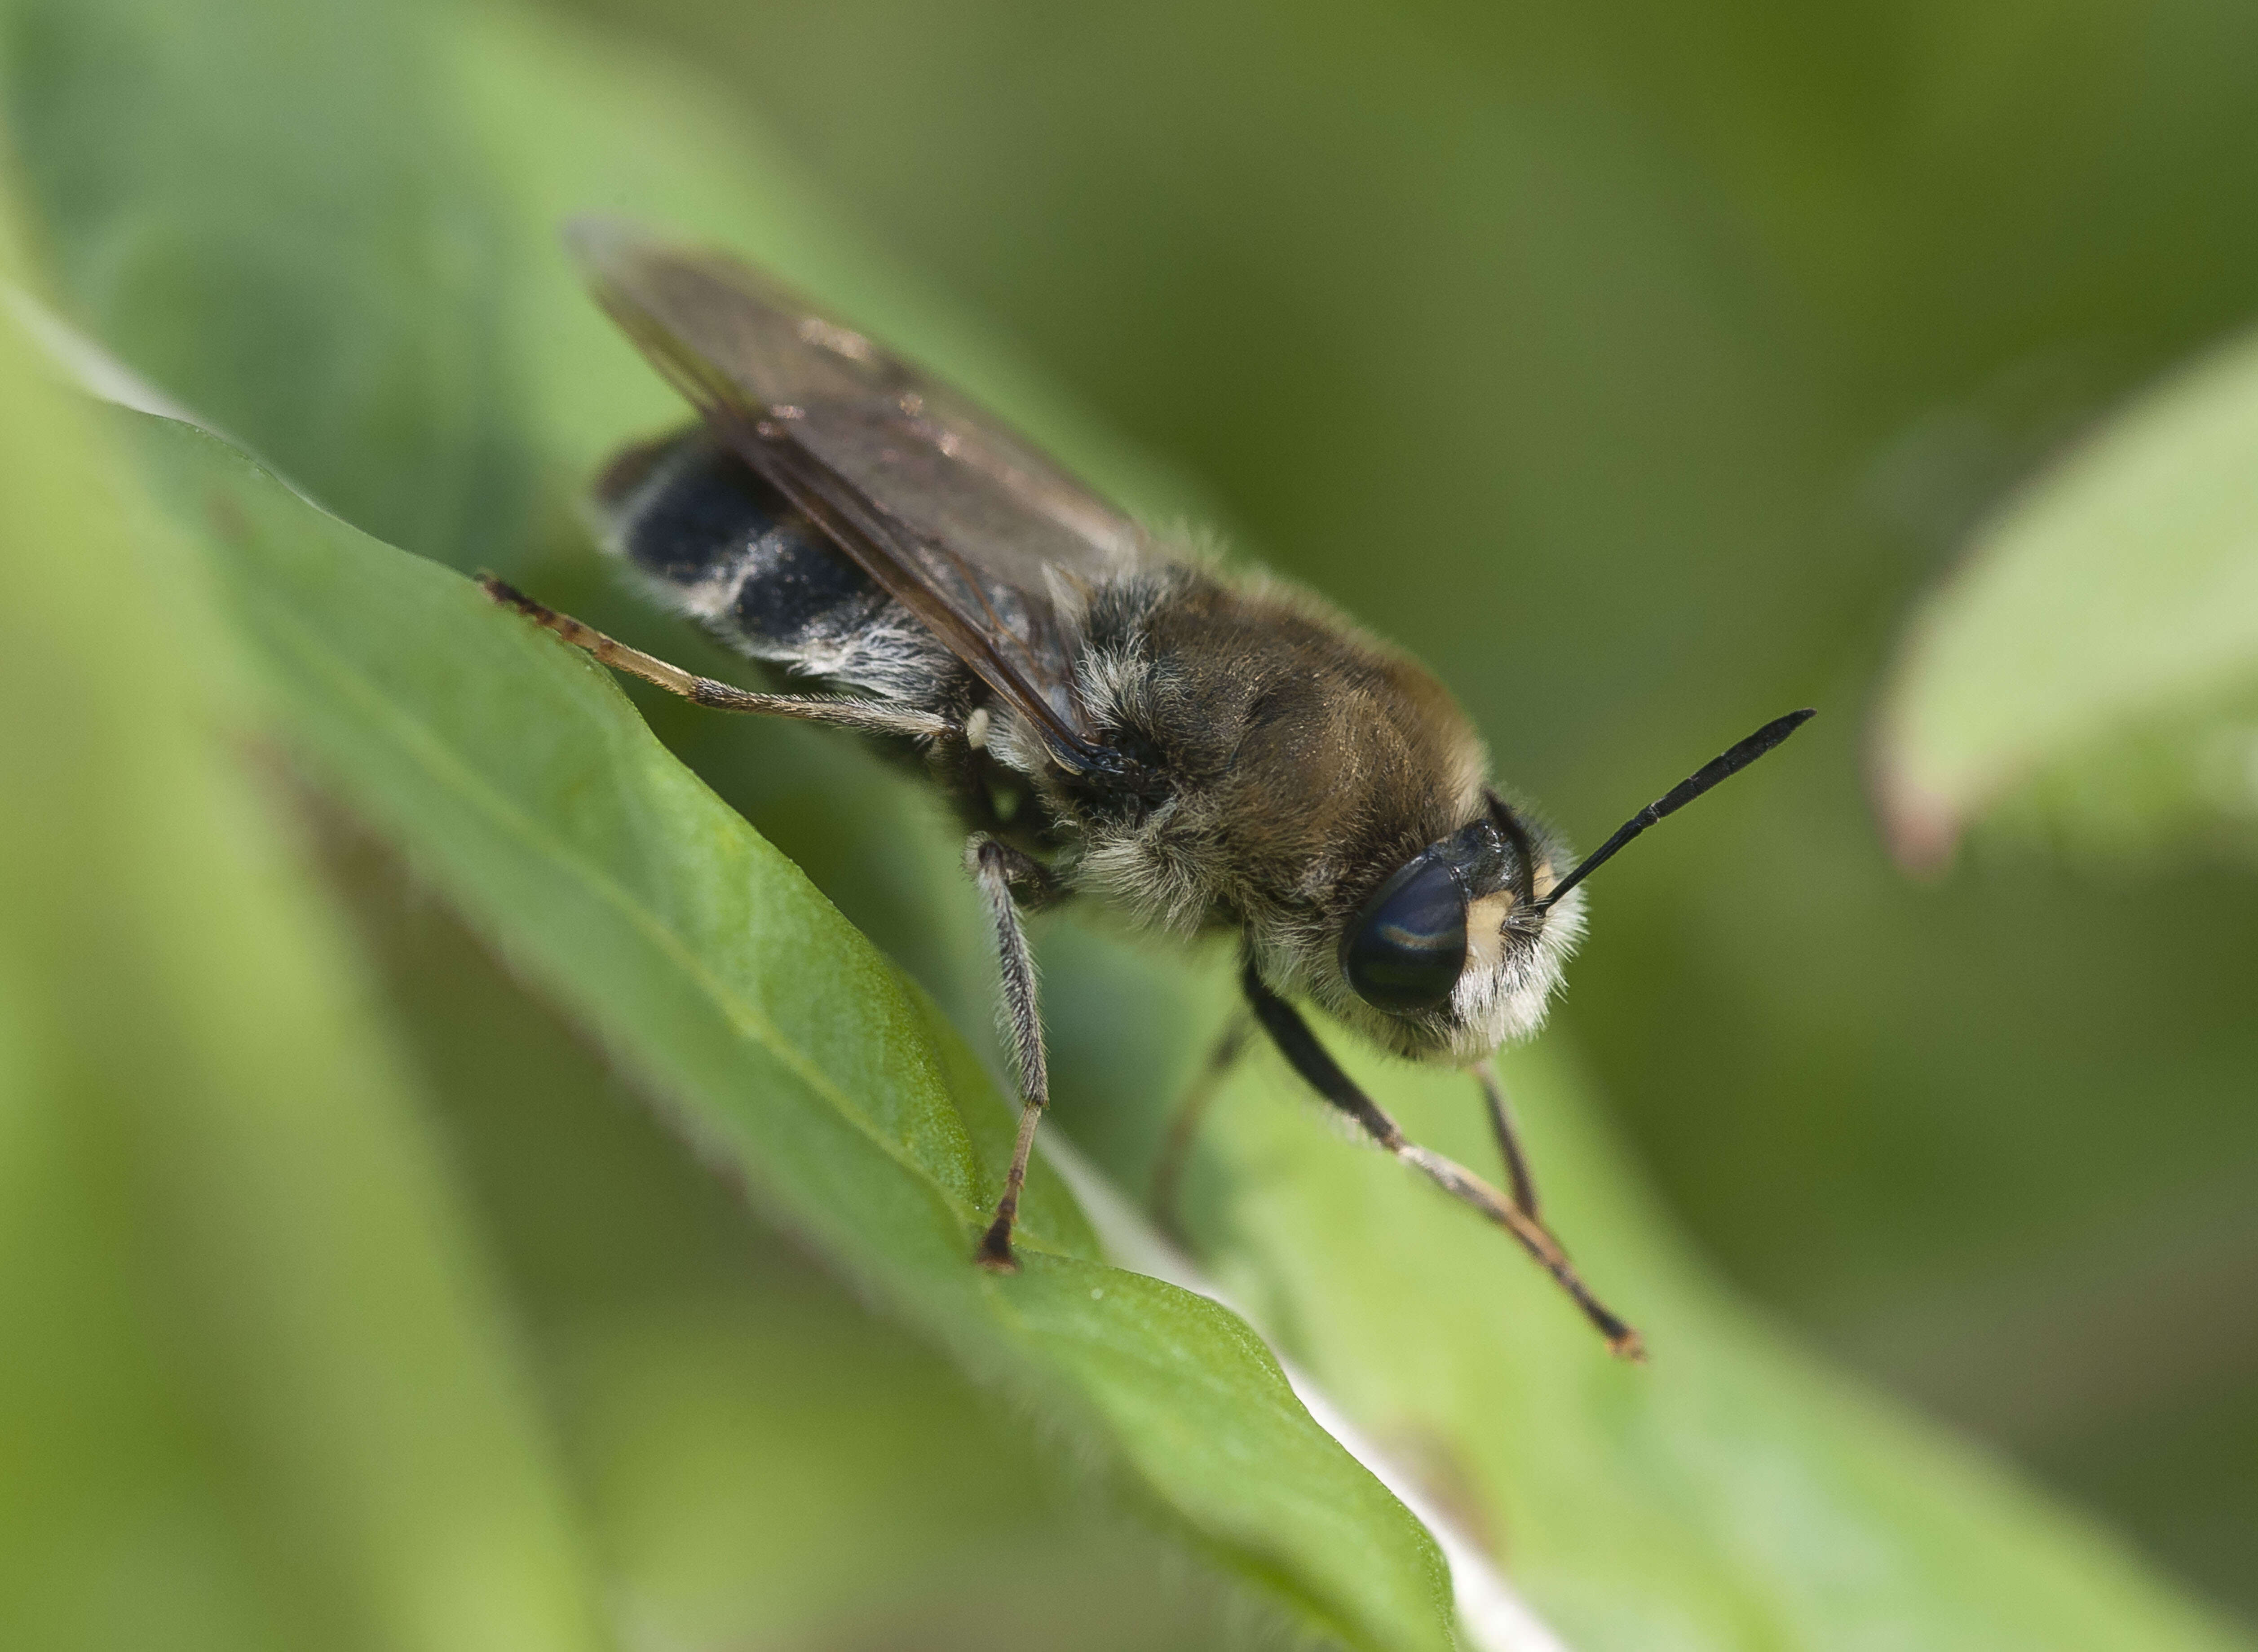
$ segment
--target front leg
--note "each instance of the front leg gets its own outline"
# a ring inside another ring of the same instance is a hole
[[[1022,1099],[1020,1122],[1005,1188],[975,1256],[981,1266],[1003,1273],[1018,1270],[1011,1237],[1037,1127],[1047,1101],[1047,1062],[1033,956],[1022,926],[1013,884],[1027,885],[1039,899],[1057,891],[1057,880],[1048,869],[1022,852],[985,836],[976,836],[968,846],[967,861],[990,905],[998,956],[1002,989]]]
[[[1542,1222],[1534,1182],[1502,1086],[1496,1076],[1494,1061],[1486,1058],[1472,1068],[1483,1091],[1489,1119],[1505,1166],[1515,1205],[1532,1221]]]
[[[1353,1117],[1383,1149],[1418,1169],[1450,1195],[1470,1205],[1511,1234],[1555,1280],[1607,1340],[1611,1351],[1624,1358],[1644,1358],[1640,1336],[1594,1298],[1550,1233],[1518,1206],[1457,1163],[1406,1140],[1397,1125],[1343,1071],[1293,1007],[1261,982],[1251,957],[1243,967],[1242,986],[1256,1017],[1289,1063],[1327,1101]]]

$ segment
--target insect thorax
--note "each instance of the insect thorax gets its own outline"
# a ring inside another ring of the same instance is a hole
[[[1184,932],[1217,923],[1248,927],[1259,945],[1301,952],[1331,946],[1343,920],[1379,877],[1478,808],[1485,754],[1455,705],[1424,670],[1380,647],[1303,594],[1267,581],[1234,582],[1184,564],[1158,564],[1097,591],[1086,608],[1077,684],[1091,717],[1109,741],[1161,781],[1144,795],[1125,798],[1103,785],[1052,782],[1044,791],[1080,836],[1076,882],[1151,925]]]

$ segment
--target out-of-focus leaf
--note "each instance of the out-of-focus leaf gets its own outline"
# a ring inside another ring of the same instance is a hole
[[[1550,1219],[1598,1292],[1645,1332],[1652,1363],[1638,1369],[1608,1360],[1582,1317],[1503,1237],[1394,1161],[1322,1124],[1300,1081],[1267,1048],[1248,1056],[1206,1117],[1186,1184],[1185,1220],[1196,1249],[1257,1323],[1485,1546],[1550,1624],[1581,1652],[1786,1648],[2219,1648],[2240,1643],[2161,1585],[2112,1539],[2044,1500],[2003,1470],[1818,1365],[1739,1307],[1688,1254],[1598,1122],[1596,1102],[1554,1044],[1541,1043],[1502,1061]],[[1327,1041],[1412,1138],[1480,1168],[1497,1162],[1471,1080],[1386,1061],[1333,1032]],[[1229,990],[1220,969],[1208,993],[1132,974],[1113,983],[1106,1000],[1196,1020]],[[1092,1005],[1062,1003],[1061,1018],[1081,1039],[1106,1037]],[[1144,1180],[1137,1148],[1107,1152],[1125,1182]],[[1144,1067],[1130,1048],[1112,1047],[1096,1060]]]
[[[52,1652],[138,1648],[560,1651],[605,1643],[575,1538],[479,1256],[327,910],[303,877],[213,708],[227,642],[181,549],[115,492],[131,463],[97,440],[88,408],[37,376],[20,332],[0,324],[0,542],[7,570],[0,657],[0,1645]]]
[[[742,1173],[756,1202],[976,1372],[999,1377],[1049,1406],[1110,1459],[1158,1514],[1324,1630],[1356,1646],[1441,1647],[1451,1640],[1448,1582],[1424,1530],[1302,1411],[1259,1337],[1212,1302],[1098,1263],[1072,1200],[1040,1171],[1029,1183],[1023,1273],[1001,1280],[971,1266],[971,1248],[1010,1149],[1011,1114],[924,1001],[779,855],[664,751],[600,669],[484,599],[467,581],[315,513],[214,439],[161,421],[139,421],[138,441],[163,494],[204,544],[292,741],[346,800],[394,841],[515,961],[591,1026],[715,1156]]]
[[[333,508],[389,540],[442,558],[490,558],[521,532],[527,477],[508,413],[514,392],[501,301],[508,280],[494,215],[452,101],[437,87],[428,6],[418,4],[298,4],[292,0],[19,0],[0,12],[5,117],[68,316],[139,372]]]
[[[757,261],[905,350],[958,387],[1045,435],[1046,448],[1140,511],[1159,519],[1180,518],[1196,507],[1193,486],[1097,424],[1045,374],[856,233],[852,216],[820,196],[727,85],[692,74],[631,36],[610,36],[512,4],[466,7],[439,31],[436,55],[488,175],[498,231],[509,249],[498,266],[510,283],[501,318],[524,380],[523,416],[533,443],[561,486],[577,492],[626,433],[682,422],[685,408],[594,304],[559,245],[559,228],[575,215],[608,213],[722,247]]]
[[[2021,790],[2021,812],[2122,844],[2151,841],[2162,831],[2229,818],[2246,830],[2258,817],[2258,338],[2247,337],[2176,377],[2082,446],[1983,533],[1968,561],[1930,597],[1907,635],[1878,731],[1880,805],[1899,858],[1918,866],[1941,862],[1970,823]]]

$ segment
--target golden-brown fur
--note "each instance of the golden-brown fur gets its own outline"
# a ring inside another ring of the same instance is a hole
[[[1335,957],[1343,930],[1376,884],[1424,848],[1480,818],[1486,805],[1487,752],[1443,684],[1414,661],[1374,640],[1306,594],[1267,578],[1237,584],[1204,570],[1173,563],[1140,571],[1092,594],[1086,608],[1078,678],[1094,720],[1167,780],[1167,793],[1147,806],[1121,810],[1045,764],[1036,774],[1043,800],[1075,840],[1065,866],[1070,883],[1152,926],[1183,932],[1222,925],[1243,931],[1265,981],[1277,992],[1309,996],[1398,1053],[1479,1059],[1506,1036],[1533,1031],[1578,920],[1574,905],[1553,916],[1555,941],[1503,931],[1487,936],[1452,1006],[1417,1017],[1381,1014],[1350,992]]]

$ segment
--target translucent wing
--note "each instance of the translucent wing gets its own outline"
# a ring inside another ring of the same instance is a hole
[[[1079,770],[1107,766],[1108,756],[1075,695],[1061,605],[1131,560],[1137,537],[1128,519],[991,419],[753,268],[720,253],[664,245],[608,221],[580,221],[566,235],[602,304],[739,457],[777,486],[884,589],[902,603],[1007,702],[1028,717],[1062,764]]]

